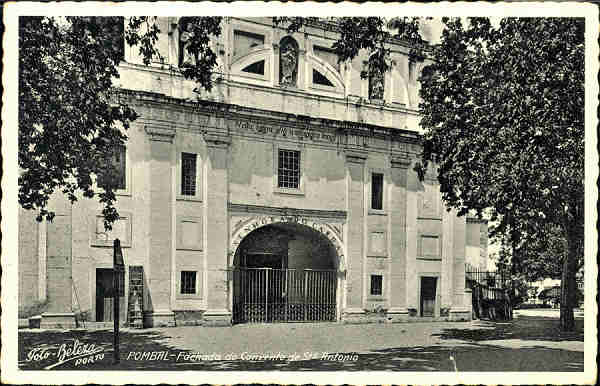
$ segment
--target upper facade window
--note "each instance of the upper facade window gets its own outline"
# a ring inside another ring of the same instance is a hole
[[[297,42],[293,38],[286,36],[281,40],[279,49],[280,69],[280,84],[287,86],[297,86],[298,64],[298,56],[299,50]]]
[[[181,194],[185,196],[196,196],[196,161],[197,155],[190,153],[182,153],[181,158]]]
[[[294,150],[279,149],[278,160],[278,187],[283,188],[300,189],[300,151]]]
[[[383,210],[383,173],[372,173],[371,196],[371,209],[378,210]]]
[[[117,184],[116,188],[118,189],[125,190],[127,181],[126,172],[126,146],[119,146],[115,151],[114,158],[114,163],[117,170]]]
[[[127,178],[126,151],[126,147],[121,145],[122,146],[117,146],[114,150],[112,160],[112,170],[101,178],[98,182],[98,186],[103,187],[107,185],[109,181],[113,181],[115,190],[127,190]]]

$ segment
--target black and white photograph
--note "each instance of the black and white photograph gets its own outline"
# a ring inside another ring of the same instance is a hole
[[[396,4],[239,2],[229,3],[56,3],[11,3],[4,5],[2,141],[2,379],[10,384],[156,383],[403,384],[595,384],[597,380],[597,263],[599,6],[577,2],[547,3]]]

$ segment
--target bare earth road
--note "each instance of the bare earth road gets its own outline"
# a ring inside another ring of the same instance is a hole
[[[121,362],[115,366],[112,357],[112,330],[77,330],[61,331],[19,330],[19,365],[21,369],[72,369],[76,370],[109,369],[236,371],[268,370],[375,371],[583,371],[583,318],[577,318],[577,333],[561,334],[558,329],[558,320],[552,311],[520,311],[515,319],[509,322],[488,322],[490,321],[348,325],[333,323],[240,325],[222,328],[186,327],[146,329],[142,330],[124,329],[121,334]]]

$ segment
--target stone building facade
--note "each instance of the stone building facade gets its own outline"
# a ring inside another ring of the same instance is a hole
[[[144,67],[136,48],[127,47],[120,69],[119,97],[128,101],[140,116],[129,129],[127,147],[121,154],[123,185],[116,202],[121,218],[110,233],[103,229],[100,203],[82,198],[73,205],[57,195],[50,205],[58,214],[52,223],[35,223],[34,214],[21,210],[19,221],[19,304],[46,302],[42,325],[71,325],[78,312],[91,321],[112,320],[112,240],[121,239],[126,268],[121,281],[122,316],[126,321],[132,308],[141,308],[145,326],[193,324],[218,325],[252,321],[321,320],[360,322],[378,319],[393,322],[416,319],[465,320],[471,319],[471,294],[465,287],[465,259],[475,264],[487,258],[487,224],[445,210],[434,173],[430,173],[420,182],[413,168],[420,151],[418,74],[427,62],[410,59],[410,45],[397,39],[389,42],[394,66],[383,78],[360,79],[366,56],[339,64],[331,47],[337,36],[334,23],[314,23],[294,35],[272,25],[270,18],[224,18],[222,36],[212,43],[219,60],[212,92],[199,91],[193,82],[183,79],[177,68],[187,60],[185,18],[160,17],[161,38],[158,44],[163,60]],[[139,294],[139,304],[131,300]]]

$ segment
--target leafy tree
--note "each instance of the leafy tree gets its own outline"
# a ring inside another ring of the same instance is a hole
[[[48,201],[53,192],[60,191],[72,202],[76,201],[78,192],[89,199],[97,195],[104,208],[105,225],[108,229],[119,216],[114,206],[118,175],[113,163],[115,151],[127,141],[126,130],[137,117],[134,110],[114,97],[113,79],[119,77],[118,66],[123,58],[124,36],[130,45],[137,46],[146,64],[158,53],[155,46],[160,31],[152,17],[133,17],[128,19],[127,28],[122,17],[20,17],[19,22],[19,145],[18,154],[20,171],[19,182],[19,203],[23,208],[37,210],[39,222],[45,218],[51,220],[55,214],[48,210]],[[211,90],[210,74],[216,60],[208,44],[209,37],[220,35],[220,18],[188,17],[196,38],[187,48],[191,54],[201,58],[183,70],[184,77],[198,81],[205,89]],[[93,175],[101,182],[102,188],[95,192]]]
[[[145,64],[149,65],[153,58],[162,58],[155,45],[161,32],[155,17],[140,16],[128,18],[126,23],[123,17],[21,17],[19,21],[19,166],[21,170],[19,178],[19,203],[24,208],[38,211],[38,220],[53,218],[54,213],[48,210],[48,201],[53,193],[59,191],[65,194],[71,202],[76,202],[79,192],[86,198],[97,197],[104,207],[105,228],[109,229],[118,216],[115,206],[118,171],[113,167],[114,151],[127,142],[126,130],[138,116],[131,107],[119,101],[112,80],[119,77],[118,67],[124,52],[124,38],[127,43],[138,48]],[[388,38],[399,37],[419,44],[423,43],[418,32],[419,18],[398,18],[387,20],[376,17],[364,18],[336,18],[342,35],[334,47],[341,61],[354,58],[363,49],[372,51],[368,70],[361,75],[366,78],[370,72],[386,71],[390,65],[389,50],[385,43]],[[185,17],[180,20],[191,38],[185,48],[194,61],[183,64],[179,69],[184,77],[198,82],[201,88],[211,91],[216,57],[210,45],[210,38],[220,36],[222,17]],[[307,21],[318,18],[273,18],[273,23],[292,32],[302,29]],[[94,190],[94,177],[103,184],[101,189]]]
[[[568,330],[574,329],[573,308],[575,301],[575,273],[583,255],[584,187],[584,20],[575,18],[503,18],[498,26],[492,26],[488,18],[473,18],[465,21],[444,18],[445,27],[441,42],[432,52],[433,63],[425,68],[421,76],[422,126],[426,131],[424,138],[423,166],[432,161],[438,165],[438,177],[444,201],[464,214],[469,210],[476,210],[480,215],[487,210],[493,221],[497,222],[496,233],[503,233],[515,251],[526,251],[519,266],[523,269],[553,243],[564,241],[563,253],[556,256],[562,265],[561,329]],[[560,238],[548,236],[559,233]]]

